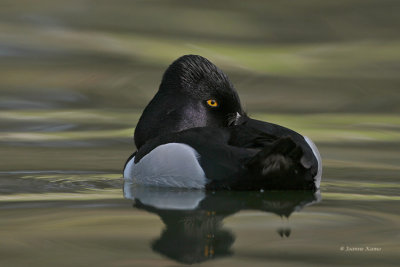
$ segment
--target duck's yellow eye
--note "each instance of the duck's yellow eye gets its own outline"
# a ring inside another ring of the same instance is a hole
[[[218,107],[218,102],[216,100],[212,99],[208,100],[207,99],[207,104],[211,107]]]

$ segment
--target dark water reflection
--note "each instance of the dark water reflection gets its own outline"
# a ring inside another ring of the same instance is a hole
[[[234,253],[231,248],[235,240],[235,234],[223,225],[224,219],[241,211],[252,210],[272,213],[287,218],[294,212],[300,210],[304,207],[320,201],[321,197],[319,192],[304,191],[240,192],[219,191],[215,192],[193,191],[182,191],[152,187],[139,187],[126,182],[124,188],[125,197],[134,200],[134,207],[158,215],[165,226],[157,239],[151,242],[151,246],[154,251],[178,262],[190,264],[203,262],[212,259],[230,256]],[[276,231],[282,237],[290,237],[291,229],[287,227],[279,227]]]

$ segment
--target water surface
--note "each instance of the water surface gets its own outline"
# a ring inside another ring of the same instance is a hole
[[[299,121],[302,131],[315,140],[319,147],[324,161],[324,174],[318,198],[307,192],[226,192],[206,193],[201,191],[188,193],[170,191],[142,192],[125,185],[125,198],[122,171],[124,160],[132,150],[129,124],[122,130],[107,130],[118,120],[98,122],[97,138],[88,138],[89,125],[77,126],[78,130],[28,132],[23,136],[8,134],[9,142],[2,145],[9,156],[2,163],[0,198],[0,229],[2,240],[0,247],[1,261],[4,266],[23,266],[27,264],[41,266],[59,265],[64,266],[94,264],[101,266],[159,266],[198,262],[208,265],[237,266],[250,263],[255,266],[300,264],[304,265],[351,264],[355,261],[370,266],[395,265],[398,259],[398,206],[400,200],[398,178],[400,157],[397,143],[399,122],[390,116],[379,115],[389,122],[382,126],[378,124],[365,128],[362,123],[350,124],[340,116],[320,116],[324,123],[343,135],[332,138],[326,128],[318,129],[318,116],[305,125],[307,116],[275,115],[270,118],[295,127]],[[68,112],[53,113],[59,124],[71,119],[71,124],[79,125],[79,117],[69,117]],[[16,112],[22,122],[41,117],[34,112],[26,115]],[[51,127],[52,119],[43,119],[43,128]],[[112,113],[115,118],[123,118],[127,115]],[[381,136],[395,141],[380,140]],[[365,251],[345,251],[359,249]]]

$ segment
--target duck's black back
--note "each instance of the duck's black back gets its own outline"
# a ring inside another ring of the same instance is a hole
[[[199,155],[199,162],[208,180],[206,188],[212,190],[225,189],[244,190],[267,189],[315,189],[313,172],[301,164],[301,158],[304,154],[300,146],[289,136],[272,135],[246,125],[240,125],[223,128],[207,127],[193,128],[178,132],[162,135],[150,140],[140,148],[135,156],[136,163],[158,146],[170,143],[182,143],[191,146]]]

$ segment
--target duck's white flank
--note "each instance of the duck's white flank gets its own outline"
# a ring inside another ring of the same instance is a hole
[[[134,163],[134,157],[128,162],[124,170],[124,178],[132,180],[133,183],[147,185],[183,188],[194,188],[201,189],[205,187],[207,180],[205,174],[198,161],[199,155],[196,150],[188,145],[180,143],[170,143],[168,144],[160,145],[142,158],[138,163]]]
[[[318,149],[311,139],[305,136],[304,137],[304,138],[311,148],[317,160],[318,164],[318,170],[316,176],[314,177],[315,181],[316,188],[319,188],[320,186],[322,174],[322,159],[321,157]]]

